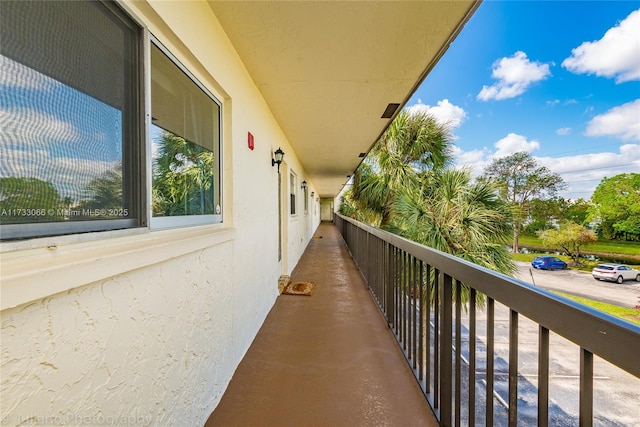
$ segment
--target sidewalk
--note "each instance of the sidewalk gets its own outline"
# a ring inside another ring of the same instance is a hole
[[[235,374],[219,405],[207,421],[206,426],[278,427],[285,426],[307,427],[374,426],[437,426],[437,422],[384,319],[353,262],[336,227],[329,223],[322,223],[292,274],[291,281],[312,281],[317,284],[313,296],[280,295]]]

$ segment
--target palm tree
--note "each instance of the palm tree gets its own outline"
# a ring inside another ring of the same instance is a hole
[[[509,205],[499,197],[499,188],[494,181],[471,182],[470,170],[456,170],[447,168],[451,160],[451,136],[446,126],[439,124],[432,116],[402,112],[390,126],[355,173],[352,189],[344,195],[341,212],[362,221],[398,234],[417,242],[488,268],[508,274],[514,274],[515,268],[506,245],[512,233]],[[469,301],[470,295],[468,287],[462,286],[461,294],[454,297],[463,302]],[[435,277],[428,277],[423,286],[433,286]],[[482,304],[484,296],[478,293],[476,299],[477,303]]]
[[[122,209],[124,205],[123,195],[122,164],[118,163],[114,168],[106,171],[91,180],[85,189],[86,198],[79,203],[78,207],[84,209]]]
[[[359,220],[406,237],[417,242],[506,274],[513,274],[515,267],[506,246],[512,232],[511,209],[500,197],[498,184],[486,180],[472,184],[469,170],[455,170],[447,168],[451,161],[451,135],[446,125],[439,124],[433,117],[425,114],[413,114],[403,111],[397,117],[373,148],[369,155],[355,173],[352,189],[343,196],[342,212]]]
[[[488,181],[472,183],[470,171],[466,169],[457,170],[445,169],[422,174],[421,186],[404,193],[393,206],[394,216],[403,220],[398,222],[397,233],[417,242],[488,268],[508,274],[513,274],[516,270],[507,248],[512,231],[510,217],[511,213],[510,206],[499,197],[497,184]]]
[[[153,170],[153,184],[152,199],[154,215],[159,216],[210,214],[214,213],[213,200],[213,183],[214,157],[212,152],[175,134],[165,130],[157,140],[159,148],[158,155],[154,157]]]
[[[420,176],[422,172],[442,168],[451,162],[450,134],[446,125],[440,124],[431,116],[423,113],[413,114],[404,110],[394,120],[354,175],[354,184],[349,198],[364,217],[375,221],[373,225],[389,229],[394,218],[392,206],[406,189],[418,187],[420,183]]]

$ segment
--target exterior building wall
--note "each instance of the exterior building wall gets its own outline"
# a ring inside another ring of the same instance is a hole
[[[278,261],[278,175],[270,160],[274,150],[281,146],[289,168],[309,184],[309,194],[315,190],[290,145],[206,2],[154,2],[126,1],[121,5],[177,57],[223,103],[223,224],[156,231],[143,229],[53,237],[0,243],[1,279],[2,362],[0,367],[2,424],[13,425],[30,420],[44,424],[78,425],[113,420],[134,425],[202,425],[218,403],[235,370],[276,299],[278,277],[293,269],[321,219],[311,200],[306,215],[302,199],[297,217],[290,216],[284,203],[289,239],[285,242],[287,258]],[[249,131],[256,138],[253,151],[246,144]]]

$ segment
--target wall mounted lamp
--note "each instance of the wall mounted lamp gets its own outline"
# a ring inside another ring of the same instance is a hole
[[[284,153],[281,149],[280,147],[273,153],[274,157],[271,159],[272,163],[272,167],[277,164],[278,166],[278,173],[280,173],[280,166],[283,160]]]
[[[302,181],[301,186],[301,187],[303,190],[307,188],[307,183],[306,180]]]
[[[312,199],[315,195],[315,192],[311,192],[311,197]]]

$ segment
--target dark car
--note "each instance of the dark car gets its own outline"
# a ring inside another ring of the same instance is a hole
[[[535,268],[548,270],[555,269],[565,269],[568,267],[567,263],[556,257],[552,256],[538,256],[534,258],[531,264]]]

